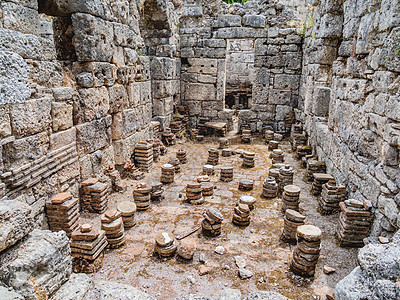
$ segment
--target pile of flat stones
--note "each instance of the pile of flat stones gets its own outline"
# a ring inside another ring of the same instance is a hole
[[[152,182],[151,187],[151,200],[154,201],[158,202],[164,199],[163,193],[164,193],[163,185],[161,182],[155,181],[156,182]]]
[[[248,205],[249,209],[252,210],[254,209],[254,207],[256,200],[254,197],[246,195],[242,195],[239,199],[238,205],[239,204],[243,204]]]
[[[88,210],[91,212],[99,213],[100,214],[105,212],[107,208],[108,204],[108,200],[107,199],[109,191],[106,184],[102,183],[96,178],[89,178],[81,183],[80,196],[83,208]]]
[[[155,240],[155,252],[161,257],[169,257],[173,256],[176,252],[178,247],[178,244],[174,235],[170,232],[161,232],[156,235]]]
[[[241,135],[242,143],[247,143],[247,144],[251,143],[251,130],[247,129],[243,129],[242,132],[242,137]]]
[[[222,149],[222,156],[225,157],[229,157],[233,155],[233,150],[229,148],[226,148]]]
[[[79,203],[78,199],[74,198],[72,194],[68,192],[64,192],[55,195],[51,200],[46,202],[46,214],[48,222],[49,229],[56,232],[61,230],[65,231],[67,236],[70,237],[72,232],[79,227],[79,220],[80,216],[79,207]]]
[[[331,180],[324,184],[323,184],[322,188],[321,197],[319,197],[319,206],[321,213],[326,214],[331,214],[335,212],[340,210],[339,203],[345,201],[346,193],[346,187],[342,185],[337,185],[335,180]]]
[[[278,168],[270,168],[268,173],[268,177],[271,177],[275,179],[278,184],[279,182],[279,177],[280,169]]]
[[[226,138],[220,138],[219,141],[219,149],[226,149],[228,147],[229,143],[228,139]]]
[[[306,156],[308,155],[312,155],[312,146],[308,145],[300,145],[302,146],[297,146],[296,153],[296,155],[297,159],[301,159]]]
[[[209,207],[204,214],[204,219],[201,224],[202,229],[202,233],[206,236],[215,237],[220,235],[222,226],[223,217],[219,210],[213,207]]]
[[[201,182],[202,192],[203,197],[212,196],[214,191],[214,187],[212,183],[208,182]]]
[[[298,211],[299,210],[299,206],[300,200],[299,202],[300,193],[300,189],[298,186],[294,185],[288,185],[283,188],[282,199],[282,211],[284,212],[288,209],[290,209]]]
[[[279,169],[279,190],[282,191],[286,185],[292,185],[293,183],[293,181],[294,171],[292,167],[288,165],[285,165]]]
[[[218,165],[219,161],[219,150],[214,148],[212,148],[208,150],[209,155],[208,157],[207,164],[210,165],[214,165],[212,166]]]
[[[233,180],[234,168],[231,166],[224,166],[226,167],[221,167],[220,180],[225,182],[229,182]]]
[[[278,185],[274,177],[269,176],[269,177],[266,178],[263,184],[262,197],[269,199],[277,197],[278,191]]]
[[[186,164],[187,162],[187,152],[185,150],[181,149],[177,151],[176,157],[179,159],[180,163],[181,164]]]
[[[296,236],[297,228],[300,226],[304,225],[304,222],[306,217],[301,214],[297,211],[291,209],[287,209],[285,213],[284,220],[284,226],[283,231],[281,236],[281,240],[288,243],[295,244],[296,242]]]
[[[106,236],[109,248],[113,249],[121,247],[125,244],[125,237],[124,224],[122,219],[121,214],[118,210],[112,209],[105,212],[101,217],[101,229],[105,231]]]
[[[173,165],[171,166],[175,166],[174,167],[175,174],[180,173],[181,169],[180,166],[180,162],[178,158],[170,158],[168,162],[168,164]]]
[[[145,176],[145,174],[136,167],[134,163],[128,160],[125,164],[124,167],[122,175],[126,178],[128,178],[134,180],[142,180]]]
[[[302,225],[297,228],[297,245],[293,252],[292,257],[290,264],[290,268],[292,272],[298,275],[305,277],[310,277],[314,276],[316,267],[318,260],[320,252],[320,248],[322,233],[320,229],[312,225]]]
[[[363,239],[367,237],[368,235],[372,220],[372,216],[371,211],[372,205],[370,200],[364,200],[349,199],[340,203],[340,207],[341,211],[339,215],[339,224],[337,232],[341,247],[358,247],[363,246]]]
[[[238,189],[244,191],[251,191],[253,189],[254,185],[254,181],[250,179],[242,179],[239,181],[239,185]]]
[[[204,203],[205,201],[202,192],[202,187],[201,183],[192,181],[194,182],[189,182],[186,187],[186,199],[192,204],[194,204],[199,205]]]
[[[205,175],[206,175],[210,176],[214,174],[214,166],[212,165],[205,165],[203,166],[203,170],[202,174]]]
[[[174,166],[170,164],[164,164],[161,168],[161,176],[160,181],[165,184],[173,183],[174,182],[174,178],[175,170]]]
[[[314,196],[316,196],[320,195],[322,190],[322,186],[326,183],[331,180],[334,180],[334,178],[331,174],[323,173],[313,173],[314,181],[313,179],[312,187],[311,191]]]
[[[272,159],[272,164],[283,163],[284,161],[284,154],[283,150],[279,149],[274,149],[272,153],[270,155],[271,161]]]
[[[134,201],[137,207],[137,211],[146,210],[150,207],[151,203],[151,193],[152,187],[143,182],[139,182],[134,189],[133,194]]]
[[[243,154],[243,160],[242,167],[249,168],[253,168],[255,165],[255,154],[254,152],[244,151]]]
[[[248,226],[250,223],[250,210],[249,206],[245,204],[240,203],[236,205],[234,209],[234,215],[233,213],[232,223],[237,226]]]
[[[279,142],[274,140],[270,140],[268,143],[268,150],[270,151],[274,151],[272,150],[278,149],[279,145]]]
[[[270,130],[266,130],[265,133],[265,143],[267,144],[274,139],[274,131]]]
[[[157,139],[151,139],[146,142],[153,144],[153,160],[154,162],[158,162],[160,158],[161,152],[161,140]]]
[[[135,215],[137,208],[135,203],[131,201],[125,201],[118,203],[117,208],[117,209],[120,213],[122,217],[123,224],[125,229],[131,228],[136,225]]]
[[[196,180],[198,180],[196,181],[200,183],[205,182],[210,182],[210,177],[207,175],[202,175],[198,176]]]
[[[70,245],[73,267],[73,271],[77,273],[92,273],[97,272],[101,268],[104,254],[104,251],[108,244],[104,231],[98,231],[95,227],[90,224],[83,224],[73,231],[71,235]]]
[[[145,142],[139,142],[135,147],[134,153],[135,157],[135,162],[138,168],[144,172],[150,172],[153,166],[153,144]]]
[[[313,174],[316,173],[326,173],[326,165],[324,161],[318,161],[313,159],[309,159],[310,160],[307,160],[306,170],[307,168],[306,176],[307,174],[307,179],[309,182],[313,182],[314,181],[314,177]]]
[[[176,141],[176,137],[175,134],[172,133],[171,128],[165,128],[164,132],[162,134],[162,139],[163,143],[167,146],[170,146],[175,145]]]

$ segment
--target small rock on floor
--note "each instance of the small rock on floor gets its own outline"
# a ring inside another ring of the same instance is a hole
[[[202,276],[207,274],[211,272],[210,271],[212,270],[212,268],[204,265],[200,265],[199,270],[199,275]]]
[[[204,253],[200,253],[199,257],[199,261],[200,263],[205,264],[206,262],[206,257]]]
[[[223,255],[225,252],[225,248],[222,246],[217,246],[215,249],[215,253],[220,254],[218,255]]]
[[[241,268],[245,268],[246,266],[246,261],[244,257],[240,256],[236,256],[234,257],[235,261],[236,264],[239,269]]]
[[[254,275],[251,271],[244,268],[240,268],[239,271],[239,277],[242,279],[246,279],[250,278]]]
[[[335,272],[337,270],[333,268],[328,266],[324,266],[323,268],[323,272],[326,274],[331,274]]]

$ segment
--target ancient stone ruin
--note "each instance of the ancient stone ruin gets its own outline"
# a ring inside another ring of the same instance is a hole
[[[0,0],[0,299],[321,299],[400,299],[400,0],[98,0]]]

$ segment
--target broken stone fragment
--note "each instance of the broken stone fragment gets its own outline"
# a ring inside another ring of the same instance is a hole
[[[333,273],[336,272],[336,269],[333,268],[325,265],[323,268],[323,272],[326,274],[328,274],[328,275]]]
[[[243,268],[239,268],[239,271],[238,269],[240,279],[244,279],[243,280],[251,278],[254,274],[250,270]]]

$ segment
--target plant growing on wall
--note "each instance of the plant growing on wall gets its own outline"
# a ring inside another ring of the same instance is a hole
[[[225,2],[229,4],[238,3],[242,4],[243,5],[250,0],[222,0]]]

